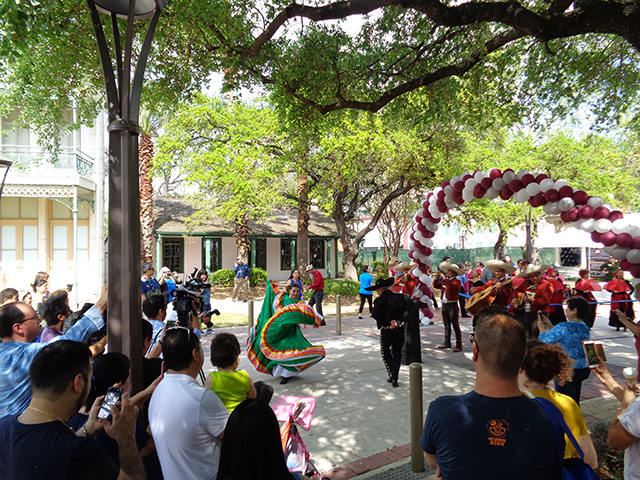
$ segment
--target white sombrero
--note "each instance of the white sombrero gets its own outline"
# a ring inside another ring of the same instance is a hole
[[[504,261],[496,260],[489,260],[485,263],[485,267],[493,273],[496,269],[503,269],[506,273],[510,274],[514,273],[516,269],[512,266]]]
[[[525,278],[532,274],[537,273],[544,271],[546,272],[546,270],[550,267],[547,265],[537,265],[529,264],[525,269],[517,275],[516,274],[516,278]]]
[[[417,265],[417,262],[408,261],[406,262],[399,263],[394,266],[393,267],[393,271],[396,272],[401,272],[414,269]]]
[[[461,275],[465,272],[456,265],[449,262],[443,262],[439,264],[439,268],[440,270],[446,273],[447,270],[453,270],[456,274],[457,275]]]

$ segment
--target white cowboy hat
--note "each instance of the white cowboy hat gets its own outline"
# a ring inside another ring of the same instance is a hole
[[[457,275],[461,275],[465,272],[456,265],[449,262],[443,262],[439,264],[439,269],[444,272],[446,273],[447,270],[453,270],[456,274]]]
[[[417,265],[417,262],[408,261],[406,262],[399,263],[394,266],[393,267],[393,271],[396,272],[402,272],[406,270],[410,270],[414,269]]]
[[[548,265],[537,265],[529,264],[525,269],[517,275],[516,274],[516,278],[525,278],[532,274],[537,273],[548,270]]]
[[[307,265],[306,270],[307,272],[313,269],[314,268],[312,264],[308,264],[310,265]]]
[[[489,260],[485,263],[485,267],[492,272],[496,269],[503,269],[506,273],[510,274],[514,273],[516,269],[512,266],[504,261],[496,260]]]

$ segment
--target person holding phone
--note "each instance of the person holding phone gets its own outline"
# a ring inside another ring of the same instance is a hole
[[[538,320],[538,327],[540,331],[539,339],[545,343],[558,344],[563,347],[574,362],[573,378],[562,385],[555,379],[555,390],[569,396],[579,405],[582,382],[588,378],[590,373],[582,344],[584,340],[590,340],[590,331],[585,321],[589,319],[592,312],[587,301],[583,297],[574,296],[567,301],[565,314],[568,321],[553,326],[548,317],[540,314]]]

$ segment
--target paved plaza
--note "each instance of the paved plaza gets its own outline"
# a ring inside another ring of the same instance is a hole
[[[327,355],[325,359],[285,385],[280,385],[278,378],[256,372],[244,354],[239,368],[246,369],[254,380],[265,380],[275,389],[274,399],[283,394],[315,397],[317,401],[310,432],[300,432],[318,469],[333,480],[354,478],[387,479],[422,479],[433,473],[427,466],[424,473],[412,473],[409,463],[410,451],[409,394],[409,366],[403,366],[400,371],[399,388],[395,389],[386,381],[387,375],[380,356],[377,330],[373,319],[367,315],[361,320],[352,314],[342,316],[342,335],[337,335],[335,315],[327,315],[327,326],[316,329],[308,327],[302,330],[311,343],[324,345]],[[431,326],[421,328],[424,413],[430,401],[442,395],[466,393],[474,388],[474,368],[467,334],[472,331],[471,318],[461,318],[464,351],[459,353],[435,348],[442,343],[443,329],[439,309]],[[636,365],[637,360],[632,333],[614,330],[608,324],[609,305],[600,305],[591,338],[603,342],[609,365],[617,379],[623,383],[622,368]],[[617,402],[592,374],[584,383],[581,406],[588,424],[598,419],[608,422],[613,418]],[[224,311],[247,312],[248,304],[216,300],[213,307]],[[242,346],[246,344],[247,327],[224,329],[237,335]],[[258,300],[254,304],[254,316],[258,315],[261,304]],[[207,360],[204,367],[207,373],[213,369]],[[205,350],[208,356],[208,340],[204,337]],[[325,301],[327,312],[333,304]],[[607,300],[607,294],[598,300]]]

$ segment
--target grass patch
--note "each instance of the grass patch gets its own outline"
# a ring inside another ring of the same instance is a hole
[[[212,316],[211,319],[215,328],[233,327],[242,326],[247,326],[248,322],[248,314],[233,313],[229,313],[221,312],[220,316]]]

